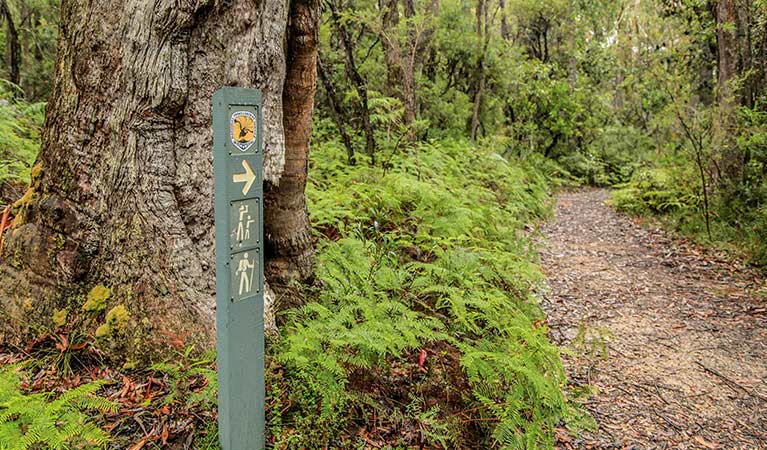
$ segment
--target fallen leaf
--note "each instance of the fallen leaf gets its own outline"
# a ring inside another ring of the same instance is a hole
[[[143,448],[146,443],[146,438],[143,438],[142,440],[132,446],[129,450],[139,450]]]
[[[696,436],[695,435],[694,440],[701,445],[709,449],[719,449],[721,445],[714,443],[710,442],[704,439],[704,438],[700,436]]]
[[[422,368],[423,367],[428,355],[427,351],[424,349],[422,349],[420,353],[419,358],[418,366]]]

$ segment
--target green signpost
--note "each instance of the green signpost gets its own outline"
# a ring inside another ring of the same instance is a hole
[[[265,448],[264,433],[264,394],[263,249],[263,191],[262,174],[263,160],[261,118],[261,94],[259,90],[227,87],[219,90],[213,95],[213,121],[214,143],[216,275],[218,388],[219,410],[219,438],[223,450],[260,450]]]

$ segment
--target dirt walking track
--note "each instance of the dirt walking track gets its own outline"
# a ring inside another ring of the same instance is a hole
[[[553,340],[573,351],[564,358],[571,386],[591,385],[593,393],[584,403],[599,424],[598,430],[573,437],[561,436],[558,448],[631,449],[767,449],[767,303],[764,277],[739,265],[728,263],[713,251],[705,251],[692,244],[673,239],[655,227],[644,226],[606,206],[607,192],[602,190],[587,190],[559,195],[556,218],[544,228],[545,246],[542,262],[551,288],[541,301],[549,316]]]

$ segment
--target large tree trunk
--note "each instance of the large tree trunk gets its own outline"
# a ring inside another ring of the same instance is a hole
[[[131,316],[122,341],[125,358],[142,358],[157,340],[145,337],[190,333],[207,346],[214,335],[215,298],[211,106],[212,92],[223,86],[255,87],[263,90],[264,180],[277,186],[285,163],[282,105],[285,76],[285,36],[288,10],[285,1],[270,0],[217,3],[207,0],[182,3],[171,0],[63,0],[61,7],[62,21],[55,83],[48,107],[42,147],[30,189],[15,207],[16,220],[4,246],[0,268],[0,308],[10,320],[0,320],[0,338],[17,338],[48,324],[54,309],[68,308],[73,314],[81,311],[82,293],[99,283],[111,289],[108,307],[123,305]],[[293,152],[306,150],[298,141],[306,136],[302,134],[291,145],[290,177],[305,170]],[[266,209],[267,218],[281,217]],[[272,232],[271,241],[281,241]],[[290,191],[297,188],[287,180]]]
[[[287,295],[286,289],[291,281],[307,282],[313,276],[313,249],[310,226],[307,215],[305,191],[308,172],[308,162],[312,113],[317,80],[318,27],[320,13],[319,0],[291,0],[288,28],[287,51],[287,70],[283,96],[283,121],[285,133],[285,167],[278,183],[267,182],[265,188],[265,237],[267,241],[265,275],[278,296],[278,309],[291,304],[296,296]]]

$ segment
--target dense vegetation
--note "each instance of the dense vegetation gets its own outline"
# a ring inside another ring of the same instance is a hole
[[[746,252],[752,263],[765,265],[765,192],[767,117],[765,112],[767,7],[764,2],[693,1],[585,2],[478,1],[475,6],[459,1],[420,3],[375,2],[334,0],[327,3],[323,32],[321,113],[334,120],[350,159],[356,149],[364,149],[372,161],[375,151],[385,161],[408,141],[457,136],[494,136],[505,144],[502,154],[527,158],[534,153],[557,161],[564,170],[560,175],[577,183],[619,187],[614,204],[633,213],[663,215],[675,229],[708,242],[725,243]]]
[[[565,381],[558,349],[548,341],[544,319],[532,293],[543,281],[523,228],[547,215],[545,176],[534,167],[520,160],[505,160],[498,152],[498,144],[487,140],[480,147],[469,142],[448,140],[415,147],[408,158],[397,158],[386,172],[360,164],[350,169],[343,161],[344,152],[340,145],[325,144],[314,152],[311,188],[308,192],[315,229],[321,234],[318,275],[324,286],[303,309],[286,311],[284,332],[275,348],[272,370],[277,380],[271,426],[281,443],[297,448],[314,448],[328,442],[337,449],[357,446],[363,438],[405,448],[422,442],[444,448],[494,447],[537,448],[551,445],[554,425],[578,419],[562,392]]]
[[[747,14],[736,24],[717,26],[716,1],[592,1],[476,0],[411,1],[328,0],[323,3],[319,72],[308,195],[310,216],[317,243],[317,284],[295,289],[308,303],[279,313],[280,333],[268,344],[268,427],[275,448],[363,448],[367,445],[412,448],[551,448],[556,427],[573,429],[590,424],[569,397],[558,348],[549,341],[546,322],[533,294],[544,286],[529,231],[548,215],[550,190],[563,185],[615,186],[612,203],[630,213],[660,216],[677,231],[742,251],[756,264],[767,265],[767,117],[763,60],[767,57],[767,5],[761,0],[744,2]],[[2,0],[6,51],[0,90],[0,206],[16,202],[33,172],[53,58],[58,5],[52,3]],[[92,384],[49,403],[31,386],[20,387],[16,372],[0,371],[0,448],[17,435],[25,411],[9,411],[4,397],[47,410],[52,420],[83,424],[81,429],[47,427],[48,439],[85,439],[98,445],[104,433],[82,413],[94,406],[111,412],[109,403],[91,403]],[[187,373],[172,364],[151,369],[188,385],[210,377],[210,359]],[[99,359],[98,328],[82,323],[82,347],[61,350]],[[740,58],[729,72],[720,67],[726,34],[749,37],[732,45]],[[173,398],[165,402],[209,409],[210,402]],[[144,376],[141,368],[123,367],[127,376]]]
[[[109,440],[107,433],[93,424],[83,412],[91,410],[107,412],[116,410],[116,404],[92,394],[104,384],[100,382],[84,384],[68,391],[54,399],[49,399],[45,393],[26,394],[20,391],[20,381],[13,368],[0,368],[0,406],[0,449],[6,450],[43,448],[60,449],[104,446]]]
[[[619,185],[612,202],[619,208],[635,214],[659,216],[673,229],[704,242],[726,248],[762,267],[767,264],[767,186],[767,110],[764,67],[767,7],[763,2],[744,2],[732,7],[740,18],[738,24],[717,25],[715,3],[683,2],[664,8],[655,41],[651,46],[669,38],[669,30],[677,30],[673,46],[662,52],[649,52],[640,59],[634,79],[641,80],[640,98],[623,111],[626,121],[641,119],[643,139],[649,158],[635,168],[629,181]],[[722,61],[724,51],[739,54],[736,61]],[[743,39],[732,39],[726,34],[736,34]]]
[[[33,163],[39,147],[39,136],[43,118],[44,103],[29,103],[22,98],[17,97],[20,92],[15,86],[3,80],[0,86],[0,179],[5,184],[26,184],[29,180]]]

